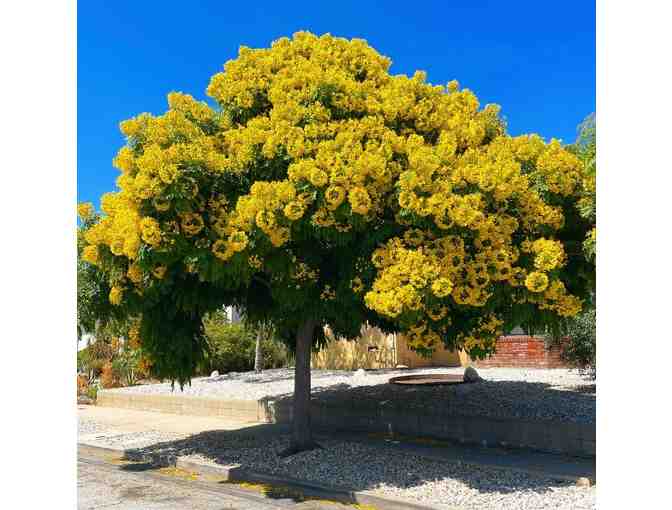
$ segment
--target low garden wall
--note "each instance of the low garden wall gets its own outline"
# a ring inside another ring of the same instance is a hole
[[[312,420],[315,427],[324,430],[369,432],[416,437],[424,437],[490,446],[525,448],[577,456],[594,457],[596,444],[595,424],[560,422],[545,420],[502,419],[498,418],[444,414],[439,406],[429,412],[425,409],[412,412],[401,402],[384,401],[375,403],[355,400],[333,403],[312,399]],[[255,400],[229,400],[216,398],[170,395],[139,395],[102,391],[98,392],[98,405],[159,412],[203,416],[216,416],[241,420],[271,423],[289,423],[292,419],[291,398]]]
[[[122,393],[106,390],[100,390],[97,395],[96,404],[100,406],[184,415],[231,418],[236,420],[256,422],[268,422],[266,406],[254,400],[231,400],[219,398],[173,395],[161,395]]]
[[[525,448],[548,452],[587,457],[595,457],[596,439],[595,425],[566,422],[549,422],[515,419],[503,419],[480,417],[414,413],[409,413],[407,409],[386,408],[383,404],[377,408],[349,408],[314,405],[312,419],[316,427],[330,430],[359,431],[416,437],[424,437],[490,446]],[[284,416],[276,410],[276,414]]]

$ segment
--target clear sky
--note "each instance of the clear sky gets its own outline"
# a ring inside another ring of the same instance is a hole
[[[175,89],[203,100],[210,77],[238,53],[238,46],[267,47],[274,40],[301,30],[350,38],[362,38],[392,61],[392,74],[411,74],[416,70],[426,71],[431,84],[444,84],[453,79],[475,92],[482,104],[500,103],[511,135],[534,132],[548,139],[554,137],[572,143],[580,120],[595,110],[595,4],[590,0],[567,0],[557,3],[522,0],[511,2],[477,0],[451,1],[281,1],[164,1],[95,0],[78,2],[78,201],[91,201],[98,206],[101,193],[114,190],[118,172],[110,162],[124,142],[118,128],[119,122],[143,112],[162,113],[167,108],[166,94]]]

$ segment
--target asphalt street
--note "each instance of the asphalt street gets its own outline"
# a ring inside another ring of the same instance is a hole
[[[348,510],[356,507],[328,501],[299,501],[303,498],[289,497],[281,493],[269,497],[260,491],[214,481],[192,479],[187,474],[168,469],[161,470],[142,464],[115,464],[99,459],[86,457],[80,454],[78,458],[78,509],[83,510],[103,509],[126,510],[157,510],[180,509],[209,510],[270,510],[281,509],[314,510],[328,509],[333,510]]]

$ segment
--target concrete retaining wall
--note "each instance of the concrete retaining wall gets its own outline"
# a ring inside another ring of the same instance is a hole
[[[462,416],[443,414],[437,408],[433,413],[419,412],[413,413],[389,403],[373,404],[354,400],[347,403],[327,404],[314,399],[312,405],[312,420],[315,427],[325,430],[358,431],[440,439],[493,446],[535,449],[541,451],[588,457],[595,457],[596,437],[594,424],[588,424]],[[290,423],[292,418],[291,399],[260,401],[230,400],[190,396],[142,395],[104,391],[98,392],[97,405],[178,414],[202,416],[218,416],[247,421],[271,423]]]
[[[379,433],[389,433],[414,437],[425,437],[491,446],[526,448],[548,452],[588,457],[595,457],[596,441],[595,426],[590,424],[506,419],[419,413],[415,414],[400,410],[382,408],[376,409],[330,407],[315,405],[313,409],[313,423],[318,427],[331,430],[360,431]]]
[[[102,390],[98,392],[96,404],[100,406],[150,411],[175,414],[201,416],[234,418],[244,421],[266,421],[265,406],[256,401],[248,400],[230,400],[214,398],[174,395],[143,395]]]

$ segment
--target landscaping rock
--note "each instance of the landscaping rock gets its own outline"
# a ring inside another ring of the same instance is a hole
[[[583,477],[581,477],[577,479],[576,484],[579,487],[589,487],[591,486],[591,482],[589,478]]]
[[[357,370],[354,375],[356,376],[354,377],[359,377],[366,376],[366,371],[363,369],[361,368]]]
[[[215,378],[219,377],[220,374],[219,373],[217,370],[215,370],[211,373],[210,378]]]
[[[469,383],[482,381],[482,379],[474,367],[468,367],[465,369],[464,376],[464,381]]]

